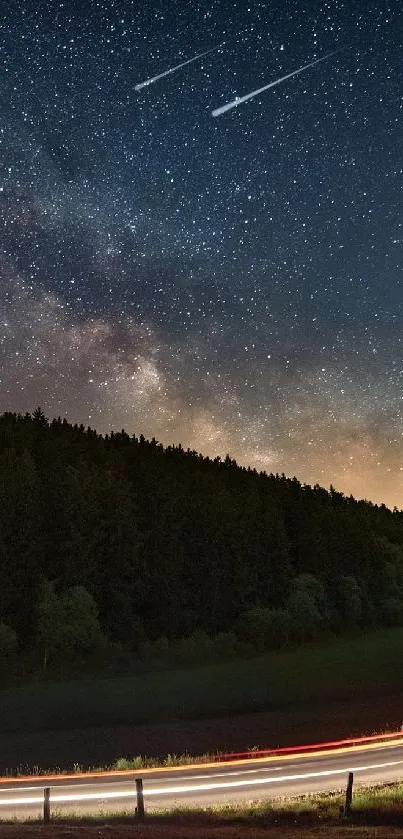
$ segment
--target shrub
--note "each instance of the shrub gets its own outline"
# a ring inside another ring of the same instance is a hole
[[[9,658],[14,654],[15,654],[18,648],[18,637],[16,632],[8,625],[2,622],[0,624],[0,660],[5,660]]]

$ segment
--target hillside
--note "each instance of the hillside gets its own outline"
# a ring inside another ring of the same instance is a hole
[[[235,645],[259,651],[298,644],[327,632],[337,635],[350,629],[403,624],[403,512],[348,498],[333,490],[301,485],[297,480],[238,467],[230,458],[212,460],[180,447],[167,447],[122,432],[104,437],[89,429],[59,419],[49,422],[39,409],[32,416],[7,413],[0,417],[0,655],[5,659],[18,650],[88,651],[105,639],[133,652],[150,648],[163,650],[171,643],[187,637],[198,649],[218,635],[222,651],[232,654]]]

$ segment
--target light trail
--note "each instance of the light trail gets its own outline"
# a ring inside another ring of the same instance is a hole
[[[347,770],[356,773],[389,768],[403,765],[403,759],[355,767],[353,766],[311,772],[282,775],[268,778],[261,778],[198,784],[186,784],[163,787],[157,787],[143,791],[144,797],[171,795],[177,796],[181,794],[236,789],[247,787],[275,784],[345,775]],[[134,794],[133,786],[129,790],[105,791],[95,792],[52,794],[51,799],[52,804],[133,798]],[[0,799],[0,806],[36,805],[41,806],[43,799],[42,795]],[[11,792],[11,790],[4,790],[4,792]]]
[[[135,85],[135,90],[139,91],[145,87],[150,85],[163,78],[168,75],[172,74],[180,69],[209,54],[220,48],[216,46],[181,63],[161,73]]]
[[[349,753],[356,753],[369,750],[381,751],[396,746],[403,746],[403,730],[393,732],[377,734],[324,742],[235,753],[220,753],[204,762],[199,761],[183,765],[144,767],[139,770],[98,770],[85,772],[63,773],[59,772],[41,775],[0,776],[0,796],[10,783],[16,787],[23,782],[40,782],[44,785],[49,785],[53,781],[58,784],[62,781],[93,780],[106,780],[113,783],[115,778],[135,777],[140,772],[143,777],[155,774],[181,773],[192,770],[199,772],[212,769],[218,773],[231,766],[236,767],[251,765],[258,766],[268,763],[312,759],[318,757],[331,757]]]
[[[246,780],[184,786],[178,787],[154,789],[148,791],[144,789],[144,795],[157,795],[170,794],[175,795],[187,792],[197,792],[214,791],[220,789],[226,789],[271,784],[294,781],[307,780],[313,778],[330,777],[334,775],[345,775],[347,771],[356,772],[380,769],[383,769],[403,764],[403,760],[397,760],[378,764],[368,765],[360,767],[353,767],[319,771],[307,773],[277,776],[269,778],[246,779]]]
[[[211,112],[213,117],[217,117],[264,92],[301,73],[313,66],[328,59],[341,50],[336,50],[318,59],[317,59],[278,79],[241,97],[236,97],[235,99],[228,103],[215,109]]]

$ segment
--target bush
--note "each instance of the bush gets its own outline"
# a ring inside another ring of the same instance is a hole
[[[390,597],[381,601],[379,607],[379,611],[382,619],[382,623],[391,626],[401,625],[403,621],[403,604],[401,600],[395,597]]]
[[[221,632],[213,638],[213,648],[215,655],[219,660],[234,657],[238,652],[238,640],[236,634],[233,632]]]
[[[353,625],[357,624],[361,621],[363,612],[362,603],[362,592],[355,577],[348,575],[341,575],[337,585],[337,596],[338,616],[349,625]]]
[[[116,759],[112,767],[113,770],[121,771],[128,770],[132,770],[141,769],[143,766],[143,760],[141,756],[137,756],[130,759],[125,757],[120,757]]]
[[[163,635],[148,645],[148,651],[150,660],[156,660],[164,664],[167,662],[171,651],[170,643],[167,637]]]
[[[203,662],[212,658],[213,646],[213,642],[209,635],[202,631],[197,631],[188,637],[181,640],[178,645],[177,650],[177,657],[182,661],[186,663]]]
[[[291,630],[291,618],[289,612],[284,609],[273,609],[258,607],[245,612],[241,615],[236,628],[238,637],[241,642],[249,642],[257,652],[262,652],[266,650],[282,646],[288,642]]]
[[[16,632],[8,625],[4,623],[0,623],[0,662],[8,659],[17,652],[18,646],[18,637]]]
[[[79,653],[89,653],[106,642],[101,630],[98,615],[98,608],[91,594],[82,586],[76,586],[68,588],[58,593],[54,582],[44,580],[40,586],[38,602],[36,608],[37,623],[36,628],[37,643],[44,652],[44,670],[49,656],[70,656]]]
[[[292,580],[287,607],[291,616],[293,637],[298,641],[304,641],[317,636],[319,629],[329,624],[330,620],[330,612],[324,587],[320,580],[310,573],[304,573]]]

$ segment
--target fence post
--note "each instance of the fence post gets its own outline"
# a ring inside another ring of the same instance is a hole
[[[349,772],[347,785],[346,792],[345,804],[344,813],[347,818],[350,815],[351,811],[352,800],[353,784],[353,772]]]
[[[136,816],[138,820],[143,820],[145,815],[144,805],[143,788],[143,782],[141,778],[136,778],[135,783],[136,783],[136,787],[137,805],[135,810]]]
[[[45,787],[44,790],[44,800],[43,819],[45,824],[48,824],[50,821],[50,787]]]

